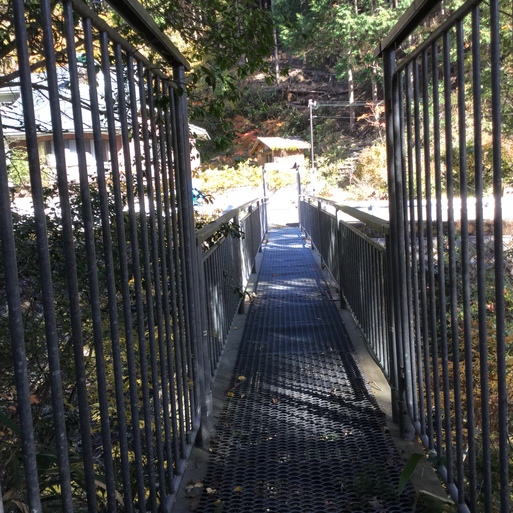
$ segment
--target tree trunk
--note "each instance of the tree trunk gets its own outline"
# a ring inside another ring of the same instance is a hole
[[[376,68],[377,70],[377,63],[374,62],[372,68],[371,83],[372,93],[372,97],[375,121],[378,122],[379,120],[379,111],[377,107],[378,105],[378,91],[376,75],[377,73]]]

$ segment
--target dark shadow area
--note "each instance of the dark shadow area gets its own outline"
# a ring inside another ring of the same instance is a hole
[[[305,246],[297,229],[286,228],[272,232],[265,251],[259,278],[258,294],[249,311],[235,368],[212,443],[208,471],[202,485],[203,492],[191,506],[191,511],[235,513],[391,512],[412,512],[416,493],[410,485],[399,499],[396,492],[403,463],[386,428],[385,419],[353,356],[353,348],[336,306],[325,292],[327,286],[309,248]]]

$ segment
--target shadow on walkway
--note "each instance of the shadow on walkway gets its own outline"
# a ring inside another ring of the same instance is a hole
[[[271,231],[259,273],[256,298],[249,309],[236,362],[212,441],[206,475],[193,491],[195,482],[190,485],[189,511],[225,513],[404,512],[412,512],[415,495],[413,487],[409,485],[399,499],[396,492],[403,463],[386,428],[385,417],[379,408],[354,358],[350,339],[310,248],[306,246],[298,228],[287,227]]]

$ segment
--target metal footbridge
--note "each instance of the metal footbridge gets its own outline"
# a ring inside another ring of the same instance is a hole
[[[404,464],[388,432],[383,414],[376,403],[372,389],[362,374],[339,310],[310,245],[297,227],[286,227],[271,230],[264,248],[255,296],[249,309],[236,361],[226,393],[225,404],[215,426],[207,472],[204,479],[188,482],[185,503],[189,511],[237,513],[273,512],[278,513],[377,512],[412,512],[415,499],[413,486],[397,497],[399,477]]]
[[[508,513],[513,510],[513,240],[508,209],[512,181],[509,163],[512,130],[508,86],[511,56],[510,18],[498,1],[466,0],[455,11],[435,0],[415,0],[374,53],[382,61],[383,82],[377,87],[381,100],[358,123],[372,122],[377,139],[386,145],[387,191],[386,219],[373,215],[380,190],[368,189],[365,205],[341,204],[315,193],[322,169],[287,168],[281,156],[266,169],[279,173],[279,180],[264,182],[254,198],[204,225],[193,202],[191,140],[188,110],[191,66],[138,1],[10,0],[0,8],[3,31],[0,132],[0,512],[176,513],[184,503],[187,511],[224,513],[430,512],[455,508],[462,513]],[[453,505],[422,506],[419,487],[399,486],[402,469],[407,476],[424,465],[434,469]],[[361,350],[363,346],[387,387],[377,403]],[[410,460],[392,443],[392,430],[414,451]],[[293,208],[297,217],[276,222],[276,212]],[[236,352],[230,348],[234,330],[242,335]],[[114,26],[132,26],[128,42]],[[358,177],[340,174],[340,190]],[[198,450],[210,456],[203,466],[195,460]],[[285,182],[296,185],[269,198]],[[188,478],[194,468],[203,469],[201,478]],[[237,354],[229,373],[224,362]],[[236,326],[246,306],[245,325]],[[248,288],[258,274],[255,291]]]

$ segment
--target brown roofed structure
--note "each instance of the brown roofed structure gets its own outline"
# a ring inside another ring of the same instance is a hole
[[[296,137],[258,137],[250,152],[250,156],[257,156],[258,164],[268,169],[288,169],[299,166],[303,167],[305,159],[304,151],[310,149],[311,144]]]

